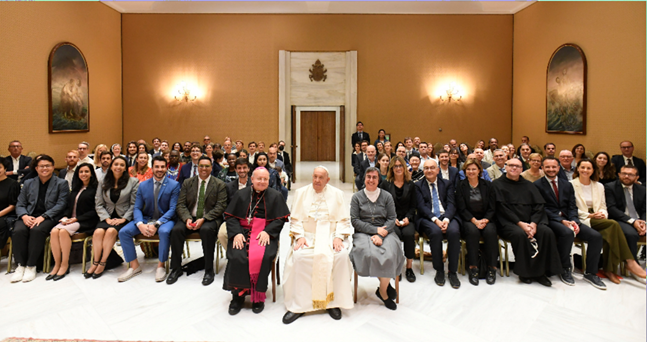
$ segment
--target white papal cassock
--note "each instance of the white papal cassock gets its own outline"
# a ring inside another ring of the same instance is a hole
[[[290,234],[294,242],[301,237],[305,237],[307,245],[297,251],[291,247],[284,269],[285,280],[283,285],[285,298],[285,303],[287,310],[296,313],[300,313],[329,308],[338,308],[349,309],[353,307],[353,302],[351,286],[351,278],[353,270],[349,257],[349,250],[351,246],[349,239],[353,232],[350,222],[349,207],[344,204],[342,191],[330,185],[326,185],[318,195],[311,184],[296,190],[291,211]],[[339,252],[335,252],[333,248],[333,241],[337,236],[344,241],[344,248]]]

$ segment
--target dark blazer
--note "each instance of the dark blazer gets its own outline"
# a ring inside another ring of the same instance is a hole
[[[636,156],[632,156],[632,161],[634,165],[638,168],[639,173],[639,177],[638,181],[645,186],[646,174],[646,165],[644,161]],[[621,155],[614,155],[611,160],[615,166],[618,174],[622,168],[621,167],[625,165],[624,157]]]
[[[12,179],[14,180],[18,180],[19,175],[27,174],[26,173],[30,170],[25,168],[31,164],[32,158],[27,156],[21,155],[20,154],[19,161],[19,169],[17,170],[13,170],[13,160],[10,154],[9,156],[5,157],[9,160],[10,164],[6,171],[16,171],[19,173],[7,177]]]
[[[292,172],[292,165],[290,159],[289,153],[287,151],[283,151],[281,156],[280,150],[279,153],[277,155],[277,159],[283,161],[285,167],[285,171],[290,172]]]
[[[212,176],[211,175],[205,191],[204,212],[203,218],[208,221],[216,221],[218,226],[222,223],[224,211],[227,204],[227,196],[225,184],[223,181]],[[176,210],[179,219],[185,222],[193,217],[191,213],[193,208],[196,204],[198,199],[200,182],[200,177],[193,177],[186,180],[182,185],[178,199]]]
[[[80,194],[78,200],[75,199],[80,191],[72,191],[68,197],[67,209],[64,216],[68,218],[72,217],[74,205],[76,200],[76,218],[80,225],[79,233],[89,232],[94,230],[99,222],[99,218],[96,211],[95,198],[97,190],[96,186],[92,187],[89,187]]]
[[[67,206],[67,201],[70,191],[68,181],[52,176],[49,182],[48,187],[46,192],[45,203],[46,212],[44,214],[50,217],[53,221],[57,222],[62,218]],[[26,181],[18,198],[15,211],[18,218],[27,215],[31,215],[35,210],[38,198],[40,184],[40,178],[36,177]]]
[[[625,214],[626,204],[624,190],[619,179],[615,181],[604,185],[605,189],[605,196],[608,214],[609,214],[609,218],[617,221],[628,222],[631,218]],[[634,206],[639,217],[642,221],[646,219],[646,188],[639,184],[633,184],[632,188],[633,192],[633,198]]]
[[[366,171],[370,166],[370,164],[368,158],[359,163],[358,165],[357,172],[356,174],[360,176],[359,178],[360,178],[362,184],[362,188],[363,188],[364,180],[364,176]],[[377,161],[377,156],[375,159],[375,166],[379,168],[379,165]]]
[[[231,201],[231,200],[238,191],[239,191],[238,186],[238,180],[234,181],[236,182],[232,182],[226,183],[227,201],[227,206]],[[248,176],[247,184],[246,187],[250,187],[252,185],[251,180]]]
[[[360,153],[352,155],[354,159],[353,169],[355,174],[358,175],[360,174],[360,166],[362,162],[363,162],[365,158],[364,155],[366,155],[362,152],[360,152]]]
[[[414,222],[417,206],[417,194],[414,183],[411,181],[403,183],[403,192],[401,197],[397,197],[396,192],[396,186],[392,182],[386,181],[382,181],[379,185],[380,188],[388,192],[392,195],[396,208],[397,219],[401,220],[406,216],[411,223]]]
[[[62,179],[65,179],[67,172],[67,167],[66,167],[62,169],[61,169],[58,174],[58,177]]]
[[[171,221],[175,218],[175,213],[180,190],[180,184],[164,176],[158,195],[158,208],[160,216],[157,220],[162,224]],[[154,185],[155,179],[152,178],[140,183],[137,191],[134,209],[134,218],[133,220],[136,224],[140,222],[146,223],[154,216]]]
[[[439,199],[446,212],[440,217],[437,218],[441,220],[445,218],[452,220],[456,212],[455,202],[454,185],[450,182],[439,177],[437,179],[438,193]],[[430,220],[433,216],[432,211],[433,206],[431,192],[426,178],[423,178],[420,182],[415,183],[417,192],[417,209],[418,219],[426,219]]]
[[[579,225],[581,223],[578,217],[578,208],[576,202],[574,189],[571,183],[565,179],[556,177],[559,195],[559,204],[551,185],[544,176],[533,183],[538,189],[545,201],[544,207],[548,218],[550,221],[561,222],[563,220],[574,221]]]
[[[457,168],[450,166],[449,167],[449,181],[456,187],[460,179],[459,178],[459,171]],[[442,172],[443,171],[439,170],[438,177],[441,177],[442,179]]]
[[[136,155],[133,157],[125,156],[127,163],[127,168],[131,167],[132,166],[136,163],[136,159],[137,155]],[[131,160],[132,157],[132,162]]]
[[[354,147],[356,142],[358,142],[361,144],[362,141],[364,140],[368,141],[369,145],[371,143],[370,136],[367,132],[366,133],[365,131],[361,133],[363,134],[362,139],[359,138],[359,133],[357,132],[353,133],[352,136],[352,146]]]
[[[178,175],[178,182],[180,186],[185,182],[183,181],[191,177],[192,170],[193,166],[193,163],[191,162],[187,162],[186,164],[182,166]],[[212,168],[212,176],[213,174],[213,166]]]
[[[471,187],[468,179],[458,181],[458,185],[456,189],[456,203],[460,217],[464,221],[470,222],[474,216],[471,211],[470,202],[470,193]],[[479,183],[477,187],[481,194],[483,204],[483,208],[485,211],[484,218],[490,221],[494,221],[495,209],[496,203],[494,199],[494,192],[492,188],[491,182],[485,180],[479,177]]]

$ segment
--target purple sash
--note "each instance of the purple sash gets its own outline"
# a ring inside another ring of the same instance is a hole
[[[249,239],[249,247],[248,254],[249,260],[250,286],[251,301],[255,303],[260,302],[264,302],[266,298],[265,292],[257,292],[256,288],[265,250],[265,246],[260,246],[257,239],[256,241],[256,236],[265,229],[266,219],[254,218],[252,219],[251,228],[246,219],[240,220],[241,225],[243,229],[251,229],[251,233]]]

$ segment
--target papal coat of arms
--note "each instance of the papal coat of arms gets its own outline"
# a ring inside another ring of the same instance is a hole
[[[324,81],[324,83],[327,78],[327,74],[326,76],[327,69],[324,69],[324,65],[321,63],[319,59],[317,59],[315,63],[315,64],[312,65],[312,69],[309,69],[310,74],[309,77],[312,83],[313,80],[318,82],[320,81]]]

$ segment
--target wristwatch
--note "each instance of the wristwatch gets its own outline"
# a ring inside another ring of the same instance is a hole
[[[154,224],[155,228],[159,228],[161,225],[162,224],[158,221],[157,220]]]

